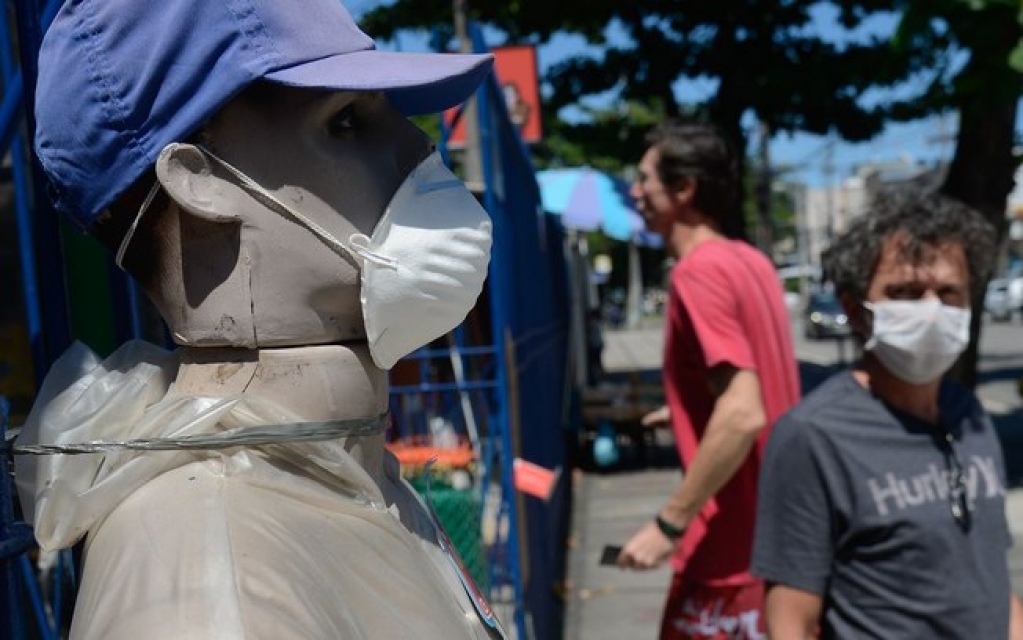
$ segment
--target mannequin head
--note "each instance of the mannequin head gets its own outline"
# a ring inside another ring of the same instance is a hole
[[[122,266],[134,275],[165,318],[175,340],[185,345],[275,346],[334,342],[363,338],[364,332],[359,302],[359,274],[355,267],[295,223],[240,187],[237,179],[206,153],[205,149],[226,161],[340,239],[359,231],[369,236],[396,188],[433,147],[425,135],[393,108],[381,92],[335,92],[257,83],[229,102],[190,142],[166,146],[158,156],[154,173],[149,173],[93,225],[92,232],[115,254],[152,183],[159,181],[158,197],[147,208],[125,250]]]
[[[65,5],[48,31],[40,53],[36,148],[56,194],[56,204],[115,253],[137,218],[121,264],[140,283],[168,323],[174,339],[182,345],[254,347],[319,344],[364,338],[358,269],[300,225],[239,184],[239,180],[203,149],[236,167],[280,201],[302,213],[337,238],[347,239],[354,231],[370,235],[396,189],[432,148],[430,142],[403,114],[437,111],[464,100],[489,70],[490,57],[377,52],[337,0],[302,0],[301,7],[279,0],[241,0],[228,7],[205,0],[171,0],[159,4],[129,0],[86,0]],[[155,197],[138,216],[148,193],[156,181]]]

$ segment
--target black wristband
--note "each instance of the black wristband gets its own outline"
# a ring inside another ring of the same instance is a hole
[[[667,537],[673,540],[680,538],[685,532],[685,527],[680,528],[664,520],[659,513],[655,517],[655,522],[659,530]]]

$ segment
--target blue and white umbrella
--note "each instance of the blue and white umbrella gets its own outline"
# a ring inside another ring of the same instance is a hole
[[[645,246],[657,246],[660,241],[658,236],[646,232],[642,218],[635,209],[625,181],[602,171],[588,167],[541,170],[536,175],[539,184],[544,210],[560,216],[564,227],[584,231],[599,230],[609,237],[623,241],[635,241]]]

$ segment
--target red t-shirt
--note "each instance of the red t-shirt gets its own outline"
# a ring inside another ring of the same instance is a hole
[[[764,444],[775,421],[799,400],[800,387],[789,318],[780,281],[773,266],[762,253],[744,242],[714,238],[698,245],[672,269],[665,329],[663,380],[678,449],[684,467],[691,464],[717,399],[709,385],[709,370],[722,363],[758,373],[768,423],[752,452],[733,477],[711,498],[689,526],[673,557],[674,569],[682,572],[687,580],[711,584],[738,584],[752,580],[749,571],[756,507],[757,481]]]

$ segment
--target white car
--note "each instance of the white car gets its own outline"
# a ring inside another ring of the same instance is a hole
[[[991,280],[988,285],[984,301],[984,308],[992,321],[1001,322],[1010,320],[1014,311],[1023,310],[1023,276],[1015,278],[1002,278]]]

